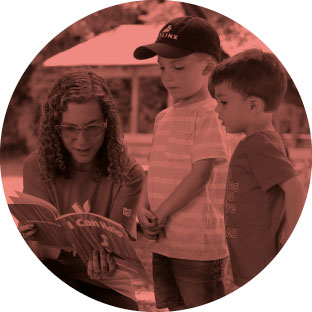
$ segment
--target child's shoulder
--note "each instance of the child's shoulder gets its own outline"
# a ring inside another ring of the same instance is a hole
[[[161,111],[156,115],[155,120],[156,121],[158,121],[162,119],[165,115],[169,113],[172,109],[173,108],[169,107]]]
[[[245,147],[249,153],[262,153],[260,154],[268,153],[272,153],[273,150],[277,151],[277,150],[283,153],[285,152],[285,146],[281,137],[278,132],[274,131],[261,131],[246,137],[244,140],[244,143]]]
[[[201,116],[202,114],[214,116],[216,115],[215,109],[217,105],[217,103],[214,99],[210,99],[210,98],[199,103],[199,104],[196,108],[197,114]]]
[[[275,131],[260,131],[248,136],[245,138],[245,142],[248,144],[252,144],[256,143],[256,145],[266,144],[264,145],[271,144],[282,143],[282,139],[279,133]]]

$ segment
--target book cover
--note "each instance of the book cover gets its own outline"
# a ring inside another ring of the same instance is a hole
[[[86,265],[90,256],[94,250],[99,250],[103,248],[112,255],[118,268],[129,272],[136,276],[147,280],[147,275],[143,266],[137,255],[129,237],[122,225],[112,220],[96,214],[87,212],[76,212],[60,215],[55,207],[42,199],[20,192],[16,192],[17,197],[10,197],[12,203],[9,204],[9,208],[14,217],[22,224],[33,223],[38,230],[36,234],[36,240],[45,245],[58,248],[72,248]]]

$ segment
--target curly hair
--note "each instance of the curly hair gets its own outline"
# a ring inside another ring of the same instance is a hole
[[[92,100],[98,101],[104,118],[107,122],[107,127],[103,143],[98,152],[96,158],[96,165],[97,169],[94,178],[95,181],[99,180],[101,176],[108,177],[119,182],[128,180],[127,169],[129,158],[126,147],[123,142],[123,135],[120,118],[116,108],[116,104],[104,79],[91,72],[81,71],[77,71],[66,75],[60,78],[52,89],[47,100],[41,107],[41,114],[39,130],[39,162],[41,178],[49,184],[53,186],[55,177],[60,176],[66,178],[70,178],[70,155],[57,132],[56,126],[61,124],[62,120],[62,115],[67,109],[67,104],[71,102],[82,104]]]

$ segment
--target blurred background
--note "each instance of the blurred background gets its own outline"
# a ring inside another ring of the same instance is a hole
[[[115,6],[99,11],[84,18],[67,28],[47,44],[38,54],[28,67],[18,83],[8,107],[3,126],[1,141],[2,174],[6,174],[6,161],[9,155],[11,162],[15,158],[22,158],[37,147],[37,129],[39,117],[39,106],[46,98],[49,91],[56,80],[65,73],[80,68],[87,68],[97,73],[108,80],[113,94],[117,100],[125,134],[125,138],[130,150],[142,165],[146,165],[146,156],[151,140],[154,119],[157,113],[168,106],[172,105],[172,100],[168,95],[161,83],[156,58],[140,61],[133,58],[132,53],[137,46],[155,41],[159,30],[170,19],[184,15],[194,15],[206,18],[218,31],[225,57],[230,56],[247,48],[255,47],[270,51],[263,43],[242,26],[226,17],[215,12],[195,5],[178,2],[155,0],[128,3]],[[299,154],[291,150],[296,149],[310,149],[310,130],[302,101],[294,83],[289,76],[289,86],[283,104],[275,115],[275,124],[278,131],[282,133],[286,144],[294,159]]]
[[[146,170],[146,158],[150,146],[155,114],[174,103],[161,83],[158,65],[155,58],[139,61],[132,57],[133,50],[140,45],[154,42],[161,27],[172,18],[185,15],[199,16],[207,19],[218,31],[225,57],[233,55],[247,48],[259,48],[266,51],[271,51],[261,41],[246,29],[232,20],[211,10],[185,3],[159,0],[149,0],[121,4],[99,11],[80,20],[67,28],[53,39],[43,48],[29,65],[17,85],[8,107],[3,126],[1,141],[1,172],[6,197],[13,194],[15,190],[22,190],[22,166],[24,158],[37,147],[37,130],[40,112],[39,108],[56,80],[65,73],[76,69],[87,68],[107,79],[118,104],[125,134],[125,140],[129,150]],[[302,179],[307,191],[309,183],[312,159],[310,131],[304,107],[294,82],[289,76],[287,93],[283,102],[274,117],[275,126],[282,135],[289,152],[290,157]],[[146,289],[138,285],[138,297],[144,310],[153,311],[153,297],[150,286]],[[150,273],[150,257],[146,256],[147,242],[140,240],[137,247],[138,252]]]

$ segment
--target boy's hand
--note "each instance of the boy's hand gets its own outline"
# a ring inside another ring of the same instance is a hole
[[[140,209],[140,212],[138,212],[138,216],[139,222],[143,231],[144,236],[148,239],[151,240],[157,240],[159,232],[163,229],[164,225],[159,225],[158,222],[157,218],[154,214],[154,213],[149,210],[145,208],[144,209]]]
[[[168,220],[168,216],[162,212],[165,210],[161,209],[161,205],[158,210],[154,212],[154,214],[157,218],[157,222],[159,226],[165,227],[165,223],[166,224]]]
[[[158,240],[158,235],[164,227],[163,225],[158,225],[152,229],[143,228],[142,226],[143,233],[146,238],[150,240]]]
[[[137,213],[137,217],[138,215],[139,222],[142,228],[151,228],[157,225],[157,217],[149,210],[145,208],[141,208]]]

